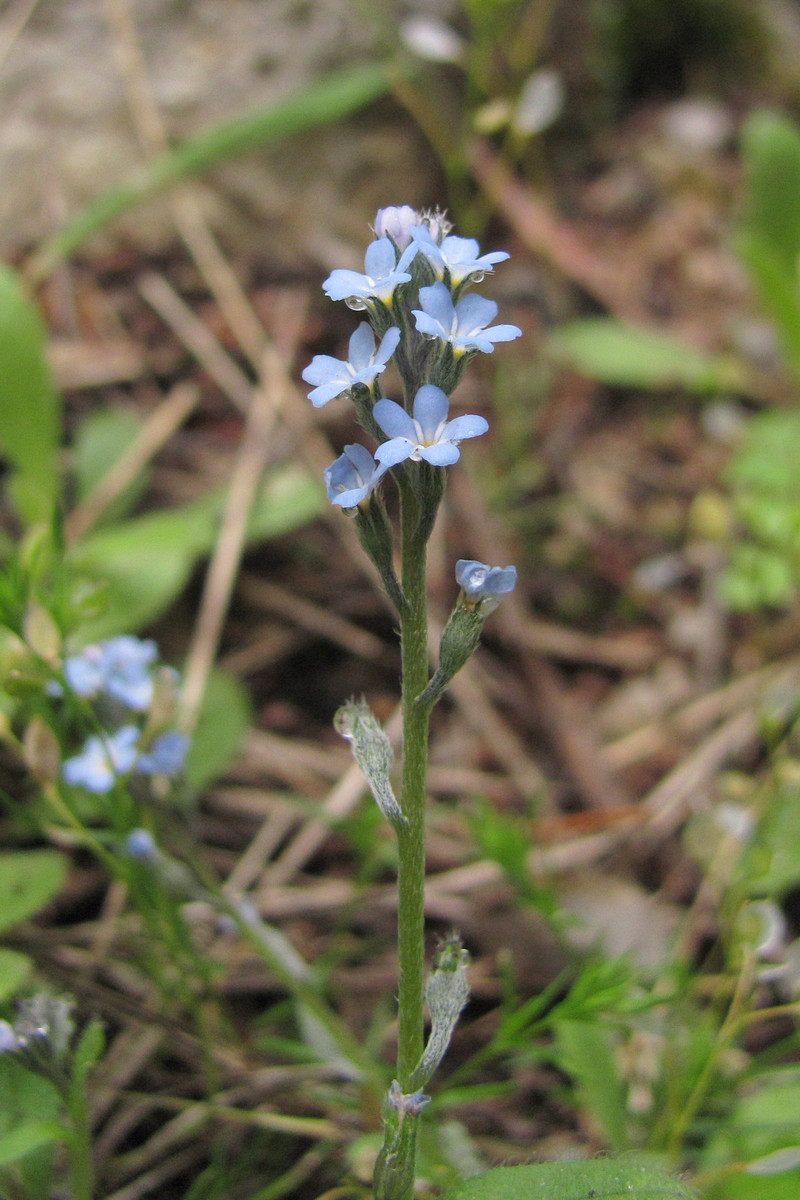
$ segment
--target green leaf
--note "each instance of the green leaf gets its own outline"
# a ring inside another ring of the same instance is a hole
[[[0,855],[0,932],[32,915],[46,904],[62,886],[66,872],[66,861],[62,855],[52,849],[10,852]]]
[[[60,433],[60,405],[52,383],[45,353],[45,333],[37,308],[24,291],[19,279],[12,270],[0,263],[0,453],[14,464],[15,471],[8,488],[19,515],[26,524],[49,520],[53,514],[59,488],[57,453]]]
[[[684,1185],[664,1172],[662,1168],[651,1160],[632,1156],[617,1160],[599,1160],[500,1167],[470,1179],[445,1194],[443,1200],[586,1200],[590,1196],[596,1200],[690,1200],[694,1193]]]
[[[318,83],[304,86],[296,92],[268,106],[222,123],[155,159],[128,182],[105,192],[68,222],[41,246],[29,265],[30,277],[39,282],[80,246],[87,237],[135,205],[160,193],[189,176],[195,175],[226,159],[339,120],[371,103],[389,90],[389,73],[384,66],[369,64],[347,68]]]
[[[72,450],[72,459],[75,476],[77,500],[82,502],[135,440],[142,428],[141,420],[132,412],[122,409],[108,409],[91,412],[80,422]],[[149,472],[143,471],[102,514],[102,524],[106,525],[125,516],[145,490]]]
[[[213,549],[226,494],[217,490],[190,505],[138,517],[106,529],[97,530],[71,549],[72,564],[79,570],[107,582],[107,610],[81,628],[81,637],[87,642],[145,626],[166,609],[182,591],[196,562]],[[323,495],[320,485],[304,472],[292,467],[270,473],[254,506],[248,528],[248,540],[255,541],[282,534],[310,521],[322,509]]]
[[[591,378],[610,385],[661,389],[680,387],[702,394],[724,390],[742,384],[742,370],[732,361],[710,355],[680,340],[667,335],[631,327],[609,318],[598,317],[578,320],[562,326],[551,335],[547,346],[552,356]]]
[[[744,123],[741,140],[744,190],[745,194],[745,225],[768,245],[779,258],[787,272],[796,279],[798,256],[800,252],[800,133],[790,120],[776,112],[760,111],[751,114]]]
[[[244,736],[252,722],[252,714],[248,696],[238,679],[217,669],[211,673],[186,761],[184,775],[189,788],[198,791],[222,774],[232,761]]]
[[[78,1086],[82,1086],[82,1081],[85,1076],[101,1057],[105,1047],[105,1037],[102,1023],[98,1020],[92,1020],[83,1031],[72,1056],[72,1068],[73,1076]]]
[[[555,1024],[555,1060],[562,1069],[574,1078],[577,1084],[580,1101],[601,1128],[610,1149],[618,1155],[629,1148],[627,1121],[626,1090],[617,1072],[613,1035],[609,1029],[597,1023],[566,1020]]]
[[[42,1146],[64,1138],[65,1130],[54,1122],[32,1119],[24,1121],[7,1132],[0,1139],[0,1166],[7,1166]]]
[[[796,268],[789,270],[776,250],[756,230],[743,229],[735,236],[734,245],[750,277],[751,282],[765,312],[775,325],[783,355],[796,380],[800,380],[800,298],[798,294],[798,277]]]
[[[6,948],[0,948],[0,1002],[4,1002],[16,993],[25,982],[32,970],[33,964],[27,956],[16,951]]]

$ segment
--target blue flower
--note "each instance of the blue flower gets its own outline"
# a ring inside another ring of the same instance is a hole
[[[177,731],[169,731],[156,736],[145,752],[140,755],[135,765],[135,771],[150,775],[175,776],[182,768],[190,740],[183,734]]]
[[[388,468],[385,464],[377,464],[367,449],[359,444],[345,445],[344,453],[325,470],[323,475],[329,499],[333,503],[345,508],[355,508],[370,494]]]
[[[450,343],[456,356],[475,350],[491,353],[494,348],[493,343],[513,340],[522,334],[518,327],[508,324],[486,328],[496,315],[498,310],[495,302],[475,294],[469,294],[461,298],[454,307],[450,292],[444,283],[438,281],[431,286],[420,288],[419,295],[422,310],[413,310],[417,329],[423,333]]]
[[[20,1048],[20,1044],[13,1027],[7,1020],[0,1020],[0,1053],[12,1053]]]
[[[366,309],[368,300],[377,300],[384,304],[390,303],[395,288],[399,285],[410,281],[411,275],[405,270],[417,253],[417,244],[412,242],[403,252],[398,262],[394,245],[388,237],[382,237],[370,243],[365,254],[365,273],[361,274],[347,269],[335,269],[323,284],[323,289],[331,300],[346,300],[351,308]]]
[[[493,567],[475,560],[459,560],[456,564],[456,580],[472,606],[485,599],[508,593],[514,589],[517,573],[514,565],[505,568]]]
[[[509,254],[501,250],[481,255],[477,240],[455,236],[446,236],[439,245],[425,225],[420,225],[411,230],[411,235],[433,267],[438,280],[443,280],[447,271],[451,286],[456,287],[472,275],[477,277],[475,281],[479,282],[486,272],[491,272],[494,265],[509,258]]]
[[[82,786],[93,793],[104,794],[111,790],[118,776],[126,774],[133,769],[137,756],[136,744],[139,737],[139,729],[129,724],[104,737],[92,735],[88,738],[80,755],[69,758],[62,764],[62,773],[66,783]]]
[[[419,389],[414,400],[412,418],[399,404],[387,399],[379,400],[373,410],[374,419],[391,440],[378,447],[375,458],[386,468],[409,459],[416,461],[423,459],[434,466],[444,466],[454,463],[460,456],[457,443],[464,439],[480,436],[489,429],[488,423],[482,416],[466,414],[448,421],[448,399],[444,392],[434,385],[426,384]]]
[[[143,828],[136,828],[129,833],[125,841],[125,850],[129,857],[141,861],[154,860],[159,854],[154,840],[149,831]]]
[[[314,407],[320,407],[357,384],[371,385],[376,376],[384,370],[400,339],[400,328],[392,327],[386,331],[376,352],[374,335],[368,323],[362,322],[350,338],[349,345],[349,361],[339,360],[327,355],[316,355],[309,366],[302,372],[302,378],[308,383],[317,385],[308,395]]]
[[[103,692],[136,711],[146,711],[151,704],[153,693],[153,682],[150,668],[159,655],[155,642],[126,635],[115,637],[101,643],[85,647],[80,654],[67,658],[64,663],[64,676],[69,687],[76,695],[92,698]]]

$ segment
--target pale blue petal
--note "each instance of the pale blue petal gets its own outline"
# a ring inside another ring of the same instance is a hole
[[[419,293],[420,302],[425,313],[439,321],[445,329],[450,329],[457,312],[454,308],[449,290],[443,282],[438,281],[430,286],[420,288]]]
[[[401,437],[397,437],[377,447],[375,456],[381,464],[388,468],[407,460],[417,450],[416,441]]]
[[[485,331],[486,336],[490,337],[493,342],[507,342],[515,339],[521,336],[522,332],[518,327],[510,324],[500,324],[502,325],[493,326]]]
[[[399,404],[388,399],[380,399],[373,408],[373,416],[377,424],[389,438],[403,438],[416,441],[417,432],[413,420]]]
[[[355,508],[365,499],[368,494],[370,489],[364,485],[347,491],[341,492],[330,497],[332,503],[343,508]]]
[[[409,266],[418,252],[419,247],[416,241],[412,241],[403,252],[397,264],[396,270],[403,273],[407,272]]]
[[[475,263],[480,251],[479,243],[474,239],[451,235],[444,239],[441,246],[441,254],[447,264],[468,263]]]
[[[457,320],[457,331],[461,337],[487,326],[497,316],[498,306],[494,301],[473,293],[470,293],[460,299],[455,309]]]
[[[355,373],[371,365],[375,350],[375,339],[370,325],[366,322],[361,322],[350,338],[348,352],[349,362]]]
[[[480,436],[488,431],[489,425],[485,418],[479,415],[471,414],[464,414],[453,419],[446,424],[441,435],[441,440],[462,440]]]
[[[497,595],[509,593],[514,589],[517,577],[517,572],[515,566],[510,566],[504,569],[500,568],[494,568],[490,571],[487,583],[491,590],[490,594]]]
[[[394,273],[396,269],[396,254],[394,246],[388,236],[373,241],[368,245],[365,257],[365,274],[375,281],[383,279]]]
[[[388,361],[396,349],[401,337],[401,332],[398,327],[394,326],[386,331],[382,338],[375,357],[375,363],[383,367]]]
[[[450,465],[458,460],[460,456],[460,452],[457,446],[452,442],[439,442],[429,446],[418,447],[417,452],[419,456],[434,466],[445,466]]]
[[[349,373],[345,362],[328,355],[316,355],[302,373],[301,377],[305,382],[315,385],[330,383],[340,380],[345,380],[349,378]]]
[[[421,333],[444,340],[448,339],[449,333],[449,326],[447,329],[440,321],[421,310],[412,310],[415,320],[417,330]]]
[[[372,454],[362,444],[356,443],[345,446],[344,453],[352,464],[362,481],[365,482],[371,477],[375,470],[375,462]]]
[[[317,408],[321,407],[332,399],[339,395],[354,383],[353,378],[349,378],[345,381],[334,382],[319,386],[311,391],[308,396],[313,406]]]
[[[417,391],[413,404],[413,413],[414,419],[424,432],[426,441],[431,440],[441,424],[446,420],[449,406],[446,394],[439,388],[433,385],[425,384]]]
[[[371,286],[370,280],[364,275],[351,270],[343,269],[335,269],[321,287],[330,299],[335,301],[344,300],[352,296],[358,296],[368,294]]]

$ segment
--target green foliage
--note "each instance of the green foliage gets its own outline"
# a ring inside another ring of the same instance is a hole
[[[626,325],[611,318],[597,317],[581,319],[563,325],[551,335],[547,347],[553,357],[587,376],[609,385],[650,389],[666,389],[678,387],[704,395],[725,390],[742,382],[742,370],[736,363],[723,357],[710,355],[688,345],[680,339]]]
[[[800,382],[800,298],[798,268],[800,243],[800,133],[789,119],[777,113],[762,111],[751,114],[742,129],[742,151],[744,186],[744,216],[736,238],[736,245],[762,306],[774,323],[784,355],[796,381]]]
[[[522,1166],[500,1167],[470,1179],[445,1194],[444,1200],[585,1200],[590,1197],[600,1200],[651,1200],[691,1200],[693,1192],[678,1180],[667,1174],[657,1162],[631,1156],[616,1161],[598,1160],[583,1162],[546,1163]]]
[[[233,759],[251,722],[252,714],[248,696],[238,679],[219,670],[210,673],[196,727],[185,763],[184,776],[188,788],[197,792],[220,775]]]
[[[796,1067],[783,1067],[768,1070],[749,1079],[726,1121],[717,1126],[704,1152],[703,1167],[710,1172],[719,1172],[706,1193],[708,1200],[794,1200],[800,1190],[800,1077]],[[730,1163],[736,1164],[736,1169],[730,1169]]]
[[[132,411],[115,408],[88,413],[80,423],[72,448],[72,465],[76,488],[76,500],[82,503],[135,440],[141,429],[141,421]],[[144,471],[102,512],[100,520],[105,525],[125,517],[145,491],[149,475],[149,471]]]
[[[6,852],[0,855],[0,934],[34,915],[57,893],[63,884],[66,872],[66,861],[59,852],[45,849],[39,850]],[[18,992],[31,973],[32,965],[27,956],[15,950],[3,947],[0,951],[0,1001],[4,1001]]]
[[[751,610],[764,605],[785,605],[791,601],[800,583],[800,479],[796,466],[800,452],[800,412],[769,411],[752,418],[747,424],[740,443],[726,467],[723,478],[731,491],[733,510],[739,529],[739,537],[732,543],[729,559],[720,581],[721,595],[730,609]]]
[[[63,884],[65,876],[65,859],[59,852],[48,850],[23,851],[0,854],[0,933],[31,916],[46,904],[57,892]]]
[[[0,1058],[0,1155],[4,1160],[0,1165],[0,1192],[6,1195],[23,1195],[28,1200],[46,1200],[51,1194],[52,1145],[63,1138],[66,1131],[60,1123],[61,1099],[52,1083],[29,1070],[12,1056],[3,1054]]]
[[[616,1040],[612,1030],[598,1022],[564,1020],[555,1022],[554,1055],[562,1069],[576,1081],[580,1103],[591,1112],[601,1129],[606,1143],[614,1154],[621,1154],[630,1148],[628,1129],[627,1093],[618,1071],[615,1058]]]
[[[0,453],[13,464],[14,474],[7,488],[22,523],[27,525],[52,518],[59,489],[59,476],[57,456],[60,433],[60,405],[51,380],[46,358],[44,329],[36,307],[26,294],[21,282],[10,268],[0,265],[0,378],[2,389],[0,404]]]
[[[105,584],[105,608],[94,620],[86,620],[80,632],[81,641],[90,642],[122,631],[138,630],[163,612],[179,595],[198,560],[213,549],[225,498],[221,490],[179,508],[143,515],[91,533],[72,549],[70,558],[75,570]],[[247,537],[252,542],[287,533],[312,519],[321,509],[324,494],[316,481],[297,468],[289,467],[274,471],[264,483],[251,513]]]

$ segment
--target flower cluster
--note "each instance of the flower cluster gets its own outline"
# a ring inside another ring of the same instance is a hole
[[[367,317],[351,335],[347,360],[317,354],[301,376],[313,386],[308,398],[316,408],[342,396],[352,401],[362,428],[378,443],[374,449],[352,442],[323,473],[329,500],[355,517],[359,539],[377,567],[392,600],[402,610],[406,598],[394,574],[392,534],[381,495],[384,480],[393,476],[401,492],[411,495],[420,515],[415,537],[423,544],[430,535],[448,467],[460,459],[460,442],[482,436],[490,427],[481,414],[450,415],[450,396],[474,355],[493,353],[495,345],[521,336],[519,327],[494,323],[498,304],[469,290],[509,256],[505,251],[482,253],[476,240],[453,235],[450,223],[439,211],[421,213],[406,205],[379,209],[374,224],[375,237],[366,250],[363,272],[336,268],[322,286],[329,299],[342,300]],[[465,647],[476,644],[480,626],[501,595],[514,589],[515,568],[495,568],[470,560],[461,560],[457,566],[459,630],[469,610],[469,637],[459,635],[459,653],[448,652],[451,662],[462,661]],[[403,403],[382,396],[381,381],[392,361],[403,384]]]
[[[87,738],[79,754],[67,758],[62,765],[62,776],[66,782],[98,794],[109,793],[117,780],[133,773],[153,777],[172,777],[180,772],[189,744],[185,735],[170,727],[174,720],[178,673],[158,664],[158,650],[155,642],[130,636],[119,636],[85,647],[80,653],[66,658],[63,664],[63,680],[51,682],[47,690],[55,697],[67,693],[92,702],[100,730]]]

